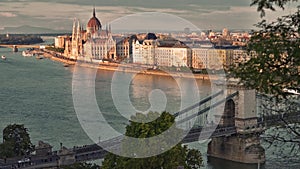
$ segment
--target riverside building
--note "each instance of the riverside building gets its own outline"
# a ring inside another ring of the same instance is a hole
[[[245,62],[251,58],[240,46],[228,45],[222,45],[222,43],[212,43],[213,39],[217,36],[217,33],[209,32],[208,38],[199,38],[196,33],[189,35],[183,34],[174,38],[170,37],[170,35],[156,34],[152,33],[131,35],[132,36],[116,35],[112,35],[111,25],[108,25],[104,30],[100,21],[96,16],[96,12],[94,7],[93,13],[86,26],[85,31],[78,19],[74,19],[73,26],[72,36],[60,36],[55,39],[55,46],[59,48],[65,47],[64,56],[71,59],[98,63],[104,60],[113,61],[124,61],[127,63],[132,63],[144,65],[148,65],[150,67],[183,67],[193,68],[195,70],[209,69],[216,70],[224,69],[231,65],[238,65],[238,63]],[[232,41],[241,37],[224,29],[222,33],[223,38],[225,37]],[[242,37],[248,38],[249,36],[243,34]],[[205,34],[201,33],[201,36],[206,36]]]
[[[137,40],[133,41],[132,46],[132,53],[133,63],[140,64],[157,66],[166,67],[191,67],[191,55],[192,53],[190,48],[186,45],[179,41],[173,40],[170,41],[166,40],[161,40],[157,38],[155,34],[151,33],[149,33],[144,40]]]
[[[250,60],[250,58],[256,56],[253,54],[248,55],[246,50],[240,49],[235,47],[229,48],[230,47],[222,48],[216,48],[218,49],[211,47],[207,48],[203,47],[198,47],[200,48],[192,48],[192,67],[197,70],[205,69],[216,70],[225,69],[232,65],[236,65],[236,66],[240,63],[246,62],[246,61]]]
[[[64,55],[69,58],[85,61],[92,62],[98,62],[104,59],[110,60],[114,60],[116,57],[116,43],[112,36],[111,27],[106,27],[106,29],[102,29],[102,25],[100,21],[96,16],[95,8],[94,7],[92,18],[88,22],[85,31],[80,24],[79,20],[74,20],[73,24],[72,39],[66,40],[65,45],[65,50]]]

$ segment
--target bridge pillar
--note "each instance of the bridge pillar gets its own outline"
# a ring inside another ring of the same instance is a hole
[[[216,115],[215,118],[219,120],[219,125],[224,127],[235,126],[237,130],[237,134],[213,138],[208,146],[208,151],[207,153],[209,157],[213,157],[244,163],[265,163],[265,152],[264,148],[260,144],[260,140],[259,135],[262,133],[263,129],[260,125],[259,127],[257,122],[256,103],[256,94],[255,90],[248,89],[240,85],[235,82],[228,81],[226,86],[222,84],[215,84],[217,87],[222,89],[227,92],[227,95],[230,95],[238,91],[238,95],[233,98],[226,101],[225,105],[226,106],[216,111],[222,111],[222,115]]]
[[[16,45],[13,45],[12,51],[14,52],[18,52],[18,49]]]
[[[70,165],[75,163],[76,161],[75,157],[75,153],[74,152],[70,150],[65,147],[61,147],[63,148],[60,151],[59,149],[58,156],[60,157],[58,163],[59,166]]]

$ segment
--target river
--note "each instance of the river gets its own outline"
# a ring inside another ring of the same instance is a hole
[[[11,52],[12,49],[0,48],[0,55],[6,55],[7,61],[0,60],[0,130],[2,130],[9,124],[15,123],[24,124],[29,131],[33,144],[36,144],[40,140],[50,143],[57,150],[61,142],[65,147],[72,147],[76,145],[83,145],[93,143],[85,133],[80,125],[75,112],[72,97],[72,78],[75,67],[64,67],[62,63],[57,62],[47,59],[38,60],[34,57],[22,57],[21,52],[15,53]],[[180,90],[173,78],[149,75],[137,75],[130,86],[129,91],[130,99],[133,105],[136,109],[146,111],[149,107],[148,93],[154,89],[160,89],[165,92],[167,100],[166,111],[174,112],[180,108]],[[117,111],[113,104],[113,100],[111,94],[111,83],[113,72],[110,71],[98,70],[96,81],[96,94],[97,102],[102,111],[107,117],[110,124],[122,132],[124,132],[124,127],[127,123],[126,119],[116,115]],[[214,159],[203,168],[220,169],[252,169],[257,168],[257,166],[241,164],[223,160]],[[282,165],[278,163],[278,158],[271,155],[272,151],[268,149],[267,154],[268,159],[266,164],[260,168],[273,169],[280,168],[299,169],[299,163],[295,162],[288,162]],[[204,97],[210,93],[210,82],[205,80],[197,80],[200,96]],[[205,156],[207,142],[190,143],[190,147],[198,147]],[[184,84],[189,85],[190,81],[185,81]],[[2,139],[2,132],[0,132],[0,136]]]

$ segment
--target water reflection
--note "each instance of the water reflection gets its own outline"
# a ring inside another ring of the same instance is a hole
[[[235,162],[230,161],[217,158],[212,157],[208,157],[208,169],[256,169],[260,168],[261,169],[265,169],[265,165],[263,165],[263,164],[259,166],[258,164],[246,164]]]

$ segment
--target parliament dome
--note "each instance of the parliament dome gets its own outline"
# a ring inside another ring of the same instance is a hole
[[[91,28],[95,31],[101,30],[102,26],[101,23],[97,17],[96,18],[95,7],[93,10],[93,16],[88,22],[87,27],[88,29]]]

